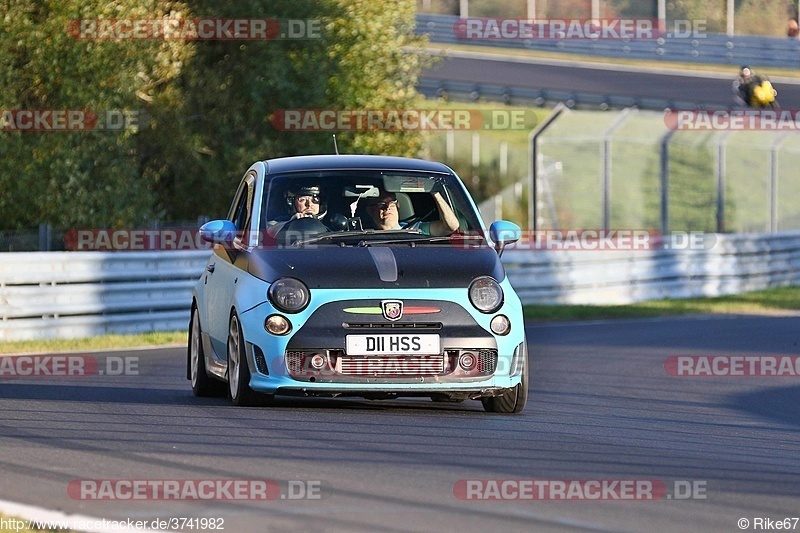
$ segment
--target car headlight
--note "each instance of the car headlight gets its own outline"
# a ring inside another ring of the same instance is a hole
[[[508,334],[511,328],[511,324],[509,319],[504,315],[500,314],[493,317],[490,323],[490,328],[492,332],[498,335],[504,335]]]
[[[503,302],[503,292],[498,282],[487,275],[474,279],[469,288],[469,298],[472,304],[480,311],[484,313],[492,313],[501,307]]]
[[[295,313],[303,310],[310,303],[310,293],[308,288],[300,281],[296,279],[287,277],[276,280],[268,289],[268,298],[274,306],[282,311],[289,313]]]

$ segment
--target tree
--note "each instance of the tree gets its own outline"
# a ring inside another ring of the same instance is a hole
[[[4,131],[0,132],[0,209],[3,227],[18,228],[44,223],[60,226],[122,226],[142,222],[152,216],[152,187],[140,178],[137,167],[137,134],[133,131],[11,131],[19,124],[8,119],[10,110],[91,110],[99,114],[101,122],[108,112],[145,108],[151,97],[167,90],[190,52],[188,43],[171,41],[81,40],[69,35],[70,21],[80,18],[150,18],[169,13],[180,13],[183,8],[179,3],[157,0],[120,0],[111,5],[97,0],[88,5],[83,0],[8,0],[0,4],[0,17],[6,22],[0,37],[0,110],[5,111]]]
[[[423,60],[423,39],[413,35],[415,2],[386,0],[349,2],[345,0],[242,0],[231,4],[207,0],[170,1],[166,0],[1,0],[0,13],[5,25],[0,36],[0,110],[87,109],[101,111],[128,110],[138,112],[142,123],[138,131],[40,132],[0,132],[0,211],[3,215],[0,227],[24,228],[44,222],[61,227],[119,227],[142,223],[153,218],[192,219],[202,214],[224,214],[243,171],[255,160],[288,155],[333,152],[329,133],[281,132],[270,123],[271,114],[283,109],[392,109],[415,105],[417,95],[414,88]],[[142,39],[77,39],[68,32],[74,19],[159,19],[163,17],[258,18],[318,22],[318,33],[301,40],[211,41]],[[406,155],[417,153],[421,142],[417,133],[357,132],[343,135],[341,150]]]
[[[413,106],[418,99],[415,87],[423,61],[421,52],[411,53],[411,48],[422,49],[423,39],[414,35],[414,3],[410,1],[356,1],[339,0],[278,2],[271,0],[246,0],[224,5],[212,0],[195,0],[189,4],[194,17],[248,18],[254,13],[284,21],[304,21],[316,28],[305,40],[279,39],[271,41],[215,41],[195,43],[195,53],[177,82],[183,95],[178,106],[164,106],[153,119],[153,131],[142,139],[142,173],[157,185],[158,208],[173,218],[191,218],[203,213],[224,215],[244,170],[255,160],[294,155],[333,153],[331,133],[279,131],[269,119],[280,110],[315,109],[400,109]],[[422,142],[418,133],[367,132],[340,133],[339,151],[401,155],[416,155]]]

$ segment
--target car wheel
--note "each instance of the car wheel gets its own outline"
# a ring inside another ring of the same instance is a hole
[[[528,392],[528,371],[527,350],[525,350],[526,357],[523,361],[522,379],[519,384],[512,388],[506,389],[501,396],[485,397],[480,399],[486,411],[496,413],[518,413],[522,411],[526,404]]]
[[[246,355],[243,334],[237,317],[234,313],[230,321],[227,348],[227,370],[230,396],[234,405],[241,406],[257,405],[259,397],[249,386],[250,378],[250,372],[246,359]]]
[[[199,318],[199,313],[197,309],[193,307],[189,335],[188,351],[189,377],[194,395],[199,397],[220,396],[225,395],[226,391],[224,383],[208,376],[206,369]]]

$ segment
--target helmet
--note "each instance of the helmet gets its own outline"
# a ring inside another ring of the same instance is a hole
[[[740,71],[743,76],[748,76],[752,74],[752,71],[749,66],[745,65],[741,67]]]
[[[295,198],[301,196],[311,196],[314,203],[318,203],[320,206],[319,213],[316,218],[321,218],[325,216],[327,209],[326,200],[319,186],[313,185],[303,185],[301,186],[293,186],[288,188],[285,194],[287,208],[290,214],[294,214],[295,210],[294,203]]]

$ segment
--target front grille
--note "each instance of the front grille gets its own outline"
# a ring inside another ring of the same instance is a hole
[[[477,370],[481,373],[485,373],[489,374],[494,372],[497,364],[497,351],[485,349],[479,351],[478,356]]]
[[[257,370],[262,374],[269,375],[268,369],[264,354],[260,347],[256,345],[253,345],[254,356]]]
[[[286,361],[289,372],[293,374],[298,374],[302,372],[304,368],[304,362],[305,356],[304,352],[300,351],[286,351]]]
[[[438,375],[443,373],[445,369],[445,357],[441,355],[430,355],[426,356],[378,357],[357,357],[339,356],[336,361],[336,372],[343,375],[383,377],[401,376]]]
[[[438,322],[410,322],[406,323],[402,322],[365,323],[352,323],[346,322],[342,324],[344,328],[349,329],[442,329],[442,324]]]

